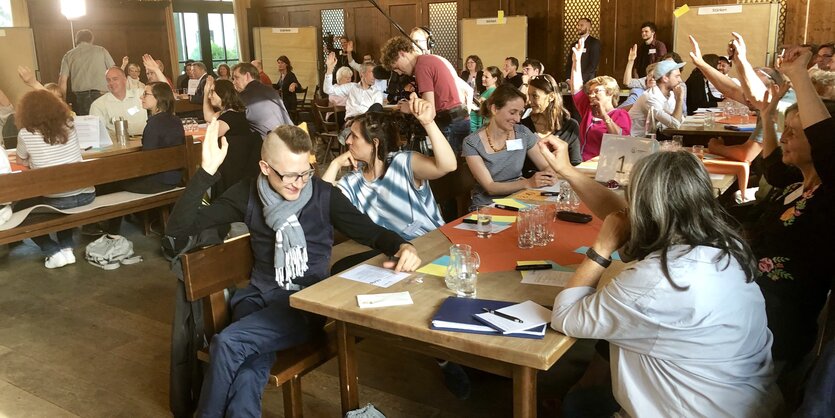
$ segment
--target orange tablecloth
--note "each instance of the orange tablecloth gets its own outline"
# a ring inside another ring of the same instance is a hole
[[[602,225],[602,220],[595,217],[590,223],[584,224],[571,223],[560,220],[554,220],[550,225],[555,233],[555,240],[546,246],[527,249],[520,249],[517,245],[518,235],[516,225],[512,225],[507,229],[486,239],[477,238],[474,231],[457,229],[454,227],[462,222],[463,217],[444,225],[439,229],[453,244],[468,244],[479,254],[481,262],[479,272],[490,272],[514,270],[516,265],[516,261],[550,259],[562,265],[579,264],[585,256],[574,252],[579,247],[592,245]],[[505,215],[516,216],[517,212],[498,209],[492,209],[491,213],[498,215]],[[578,211],[586,213],[591,213],[583,204]],[[465,217],[472,215],[468,213]]]

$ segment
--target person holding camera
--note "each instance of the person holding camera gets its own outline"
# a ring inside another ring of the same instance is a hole
[[[399,74],[415,77],[416,86],[421,98],[433,104],[436,112],[436,122],[449,139],[449,125],[455,120],[464,118],[468,115],[466,109],[462,104],[462,95],[456,83],[458,76],[448,63],[442,58],[436,55],[415,53],[413,42],[403,37],[396,37],[389,40],[381,49],[381,61],[385,67]],[[402,102],[401,111],[405,113],[410,113],[410,108],[407,102]]]

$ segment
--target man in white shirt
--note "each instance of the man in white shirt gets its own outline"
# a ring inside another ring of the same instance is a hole
[[[362,64],[359,83],[348,83],[340,85],[334,85],[332,73],[336,63],[336,55],[331,51],[326,61],[327,68],[323,86],[323,90],[326,94],[346,97],[345,109],[346,107],[345,119],[350,118],[365,113],[372,104],[376,103],[383,104],[383,92],[378,90],[374,87],[375,81],[373,74],[373,64],[367,63]]]
[[[683,105],[685,97],[681,77],[680,70],[685,64],[676,62],[672,60],[665,60],[657,63],[651,76],[656,80],[656,86],[649,89],[637,100],[629,112],[632,123],[631,136],[643,137],[647,132],[646,124],[648,119],[654,120],[656,124],[669,128],[678,128],[684,119]]]
[[[141,89],[127,89],[127,77],[122,69],[114,66],[107,70],[105,77],[109,92],[95,100],[90,107],[90,115],[99,116],[104,122],[111,136],[115,135],[115,129],[114,120],[121,117],[128,121],[128,130],[130,135],[142,135],[147,121],[147,111],[141,106],[141,97],[145,92]]]

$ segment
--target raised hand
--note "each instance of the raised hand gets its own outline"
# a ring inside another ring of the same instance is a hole
[[[731,44],[735,50],[734,58],[741,60],[747,60],[747,48],[745,42],[743,38],[740,34],[736,32],[732,32],[733,40],[731,40]]]
[[[211,76],[207,76],[206,79],[204,86],[204,98],[210,98],[210,97],[214,90],[214,78]]]
[[[636,60],[637,56],[637,51],[638,47],[637,44],[633,44],[633,45],[630,49],[628,55],[628,61],[633,62]]]
[[[342,44],[342,45],[345,52],[348,53],[352,53],[353,51],[353,41],[347,40]]]
[[[691,46],[691,51],[689,54],[693,63],[697,66],[701,66],[706,64],[702,58],[702,54],[698,43],[694,37],[692,35],[688,36]]]
[[[155,72],[159,70],[159,66],[150,54],[144,54],[142,57],[144,67],[148,70]]]
[[[20,65],[17,69],[18,74],[21,79],[24,83],[28,85],[32,85],[36,80],[34,74],[32,70],[25,66]]]
[[[807,67],[812,55],[811,51],[807,48],[798,46],[794,46],[786,49],[781,57],[778,58],[775,64],[775,69],[791,78],[798,76],[802,72],[806,72]]]
[[[568,144],[557,137],[553,135],[551,135],[540,140],[537,145],[541,154],[554,172],[558,174],[563,174],[567,169],[572,168],[569,157]]]
[[[218,141],[219,121],[214,117],[213,120],[208,124],[206,133],[202,143],[201,162],[201,166],[209,175],[214,175],[226,157],[228,150],[228,143],[225,137]]]
[[[332,71],[335,66],[337,62],[337,60],[336,56],[334,52],[330,52],[327,57],[326,60],[326,64],[329,73],[332,72]]]
[[[572,48],[572,53],[574,62],[579,62],[583,53],[584,53],[585,46],[584,48],[585,39],[580,39],[582,40],[578,40],[577,44],[573,47]]]
[[[409,107],[411,112],[421,124],[425,126],[433,122],[436,115],[434,105],[427,101],[419,98],[415,93],[410,94]]]
[[[129,58],[128,56],[124,56],[122,59],[122,68],[124,68],[129,62]]]

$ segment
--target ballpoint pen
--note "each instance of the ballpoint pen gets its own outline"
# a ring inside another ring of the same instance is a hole
[[[519,323],[523,323],[524,321],[516,317],[494,310],[485,307],[483,310],[484,312],[492,314],[508,320],[513,321]]]
[[[520,209],[516,207],[499,204],[495,204],[495,207],[501,209],[513,211],[517,211]]]

